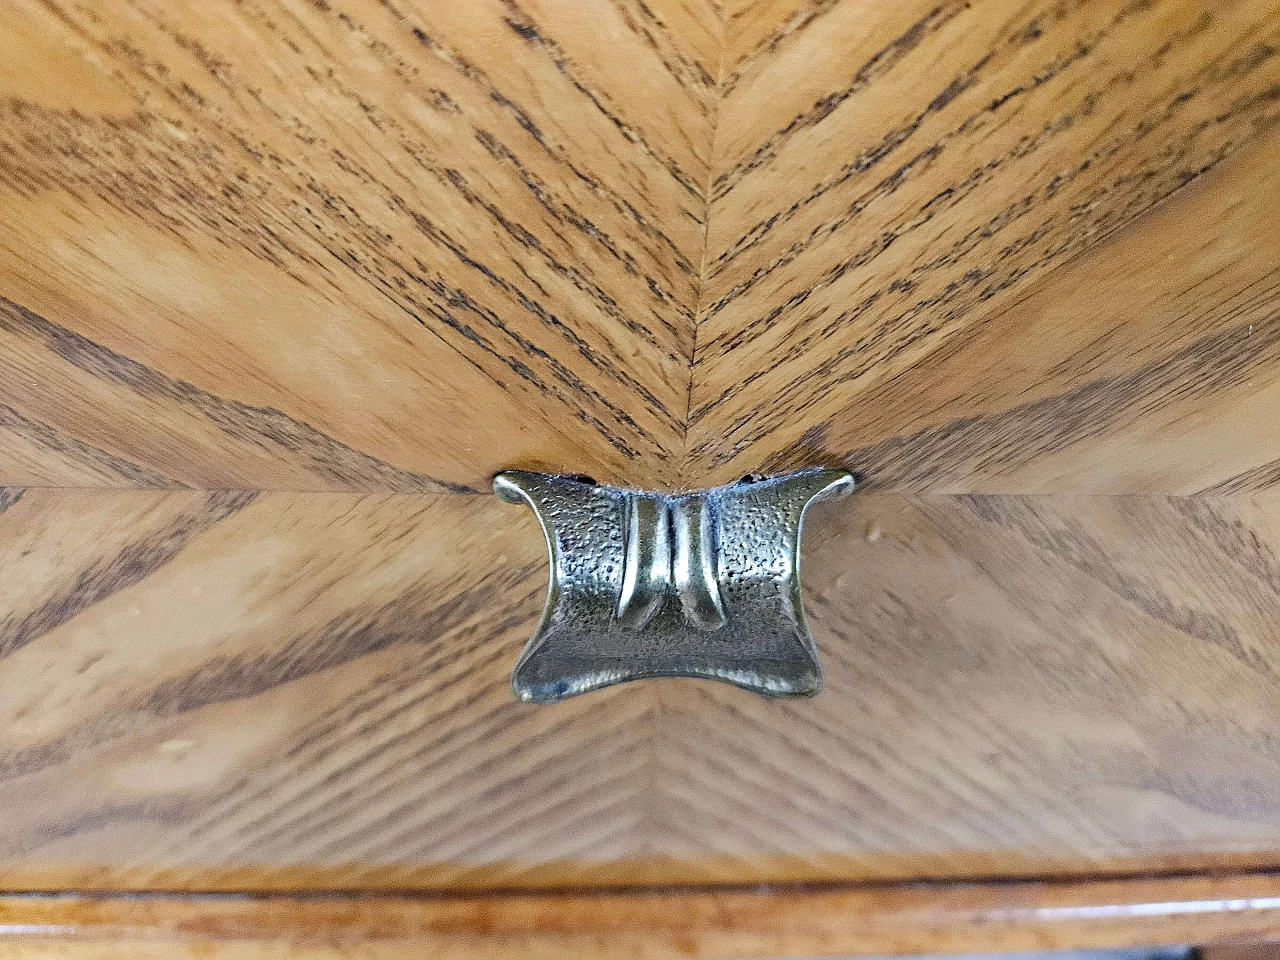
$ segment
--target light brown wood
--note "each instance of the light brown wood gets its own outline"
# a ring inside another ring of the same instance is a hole
[[[1280,880],[1274,875],[1174,878],[1099,882],[891,887],[854,889],[690,892],[684,891],[588,895],[497,895],[435,899],[379,897],[347,898],[0,898],[0,944],[9,958],[198,958],[222,960],[398,960],[425,956],[474,960],[579,957],[588,960],[834,956],[931,952],[1041,950],[1056,948],[1166,944],[1280,936]]]
[[[424,867],[439,879],[504,862],[572,860],[580,849],[607,858],[626,854],[626,827],[641,816],[628,773],[643,763],[645,750],[628,747],[645,704],[606,697],[547,713],[513,702],[507,679],[513,656],[531,630],[545,592],[545,550],[534,520],[494,499],[390,496],[29,491],[0,516],[8,605],[0,640],[4,743],[0,875],[7,886],[117,886],[402,885],[421,880]]]
[[[9,492],[0,527],[7,610],[0,627],[0,888],[237,889],[476,887],[996,876],[1280,866],[1280,756],[1273,731],[1280,707],[1275,628],[1280,621],[1280,497],[1274,494],[1209,498],[907,496],[871,494],[816,511],[805,553],[808,610],[828,676],[817,699],[778,703],[714,683],[642,682],[544,709],[513,701],[507,675],[540,610],[546,582],[543,538],[526,510],[489,498],[407,495],[29,490]]]
[[[187,7],[176,0],[118,0],[94,7],[24,0],[4,10],[0,92],[0,481],[11,485],[180,486],[259,489],[480,490],[504,466],[583,472],[630,485],[691,486],[815,460],[848,462],[874,483],[899,489],[1190,491],[1223,482],[1270,483],[1280,448],[1265,412],[1275,400],[1276,139],[1280,7],[1272,0],[1073,4],[797,2],[578,5],[574,0],[411,6],[354,1]]]
[[[237,2],[15,0],[0,13],[0,889],[203,890],[400,889],[895,880],[1280,869],[1280,139],[1280,6],[1275,1],[894,0],[476,0],[248,0]],[[781,704],[708,683],[642,683],[542,711],[512,701],[506,674],[537,619],[547,579],[541,534],[526,512],[479,495],[505,466],[586,473],[631,487],[691,487],[813,463],[848,465],[868,491],[809,525],[806,599],[830,680],[820,699]]]
[[[1274,417],[1280,380],[1274,345],[1280,326],[1279,146],[1269,131],[1279,114],[1276,4],[1074,4],[920,3],[769,4],[784,25],[731,72],[718,114],[713,195],[690,416],[689,474],[707,482],[811,462],[847,464],[871,483],[889,488],[1061,493],[1078,491],[1188,493],[1239,477],[1249,486],[1274,481],[1280,448]]]
[[[20,0],[0,18],[0,307],[0,428],[6,432],[3,483],[326,489],[485,489],[492,473],[511,463],[557,466],[653,484],[674,481],[682,438],[705,206],[712,36],[697,3],[619,3],[580,14],[573,3],[499,1],[427,6],[354,2],[219,5],[143,2],[84,5]]]

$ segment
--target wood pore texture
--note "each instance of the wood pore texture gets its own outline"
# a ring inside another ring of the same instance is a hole
[[[0,889],[432,889],[1073,875],[1280,868],[1280,88],[1280,4],[1272,0],[807,0],[707,3],[690,0],[242,0],[238,2],[14,0],[0,5]],[[814,512],[805,547],[806,602],[828,680],[817,700],[777,703],[707,682],[643,682],[543,709],[514,702],[507,676],[546,596],[546,548],[532,515],[482,494],[503,467],[582,473],[626,486],[677,489],[807,465],[847,465],[866,492]]]
[[[1273,632],[1280,619],[1280,496],[1261,494],[1218,498],[926,496],[875,493],[816,511],[805,553],[807,602],[828,679],[815,700],[769,701],[717,683],[659,681],[628,685],[545,709],[513,700],[507,673],[537,619],[545,589],[545,548],[532,517],[493,498],[412,495],[26,490],[1,517],[8,612],[1,626],[0,876],[8,888],[486,887],[935,877],[1260,867],[1280,861],[1280,689]]]

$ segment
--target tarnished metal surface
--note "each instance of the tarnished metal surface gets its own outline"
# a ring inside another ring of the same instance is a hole
[[[551,561],[550,587],[541,623],[516,664],[511,682],[520,700],[547,704],[612,684],[649,677],[697,677],[721,680],[769,696],[805,696],[819,692],[823,676],[801,607],[799,546],[804,513],[809,503],[849,493],[855,482],[845,471],[813,469],[774,478],[752,479],[698,493],[672,496],[598,486],[586,479],[518,471],[503,472],[494,479],[495,492],[506,501],[528,503],[535,511],[546,535]]]

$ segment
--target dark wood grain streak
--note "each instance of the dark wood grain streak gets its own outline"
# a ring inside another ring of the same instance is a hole
[[[1151,396],[1176,391],[1180,401],[1193,403],[1250,383],[1250,377],[1273,370],[1280,361],[1280,284],[1266,290],[1266,310],[1255,324],[1241,324],[1203,338],[1132,373],[1094,380],[1063,394],[1036,401],[992,415],[958,419],[869,447],[851,451],[841,459],[874,485],[898,489],[923,489],[962,483],[967,474],[979,472],[995,474],[1033,461],[1040,455],[1110,433],[1126,421],[1135,422]],[[1226,480],[1220,492],[1247,492],[1265,487],[1271,472],[1261,467],[1242,479]],[[805,438],[820,450],[825,444],[821,431],[814,431]],[[781,459],[768,466],[781,469],[787,460]]]
[[[217,397],[186,382],[176,381],[38,316],[0,296],[0,333],[15,341],[26,341],[21,345],[45,350],[90,376],[133,393],[143,407],[151,403],[181,410],[193,418],[206,420],[237,444],[280,448],[336,488],[378,488],[409,492],[478,493],[462,484],[449,484],[399,469],[353,449],[278,410],[247,405]],[[180,486],[170,481],[146,486]],[[149,480],[156,479],[140,471]]]
[[[0,662],[24,646],[104,599],[141,581],[174,559],[192,538],[200,536],[215,525],[251,503],[255,494],[243,492],[209,493],[195,511],[183,515],[169,525],[148,531],[144,537],[126,544],[113,555],[93,565],[79,569],[73,582],[64,585],[64,589],[43,598],[21,619],[7,617],[0,621]]]
[[[572,64],[557,43],[541,34],[533,20],[512,0],[502,0],[507,12],[506,23],[517,34],[551,59],[557,68],[581,95],[631,142],[639,144],[643,150],[669,172],[673,179],[695,200],[702,199],[701,182],[684,171],[676,161],[659,148],[649,143],[641,132],[630,126],[620,117],[585,83],[573,75]],[[687,84],[705,85],[706,76],[701,73],[683,78]],[[635,30],[652,47],[652,35],[645,31]],[[664,59],[663,65],[670,71],[673,65]],[[679,79],[681,71],[676,70],[672,74]]]
[[[766,59],[765,55],[775,53],[781,45],[801,35],[804,30],[827,13],[837,9],[841,0],[810,0],[792,4],[765,4],[747,0],[746,4],[726,4],[724,61],[728,68],[719,85],[723,93],[729,93],[754,65]],[[761,34],[759,30],[760,23],[774,27]]]
[[[1246,493],[1265,489],[1280,484],[1280,459],[1246,471],[1205,489],[1201,492],[1203,496],[1211,497]]]
[[[929,35],[938,31],[967,8],[968,4],[957,0],[933,8],[859,67],[847,85],[826,95],[760,143],[750,155],[716,176],[713,199],[720,200],[751,172],[767,164],[798,133],[821,124],[845,102],[896,66]],[[912,126],[918,128],[924,116],[943,108],[972,81],[957,80],[925,108],[926,112],[915,119]],[[723,264],[747,245],[741,239],[730,252],[718,255],[711,265],[713,274],[722,269]],[[876,158],[867,157],[846,168],[846,174],[871,166]],[[747,236],[752,237],[771,228],[776,221],[776,216],[766,225],[758,225]],[[912,130],[892,133],[889,138],[895,146],[907,137]],[[787,34],[796,33],[813,20],[815,16],[805,18]],[[806,198],[809,202],[829,189],[829,185]],[[772,50],[777,44],[771,39],[763,49]],[[985,66],[988,58],[984,56],[975,69]],[[731,87],[733,77],[726,83],[726,93]],[[826,10],[836,5],[828,3]]]
[[[125,486],[159,490],[173,485],[172,479],[77,439],[60,433],[45,423],[31,419],[9,406],[0,405],[0,428],[5,434],[4,450],[0,455],[5,464],[7,478],[47,479],[46,471],[52,468],[53,476],[66,482],[69,477],[87,477],[86,485]],[[14,463],[24,452],[29,463]],[[30,470],[35,476],[23,476]]]

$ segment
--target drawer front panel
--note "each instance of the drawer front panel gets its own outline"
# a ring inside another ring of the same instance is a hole
[[[773,702],[722,684],[690,680],[641,681],[541,708],[514,700],[508,675],[540,612],[546,587],[545,545],[527,511],[492,499],[396,495],[30,491],[10,493],[0,527],[10,615],[3,621],[0,881],[8,888],[232,888],[526,886],[992,875],[1274,865],[1280,837],[1280,758],[1272,728],[1280,709],[1273,630],[1280,619],[1280,498],[1263,495],[1211,499],[867,495],[813,507],[804,554],[806,605],[827,678],[815,699]]]

